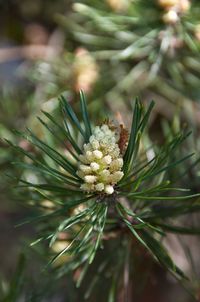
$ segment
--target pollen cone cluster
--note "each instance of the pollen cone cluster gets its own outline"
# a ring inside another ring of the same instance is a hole
[[[175,24],[179,21],[179,17],[184,14],[187,13],[190,8],[191,4],[190,0],[158,0],[158,2],[159,6],[163,8],[165,11],[164,15],[163,16],[163,21],[168,24]]]
[[[106,0],[107,3],[112,9],[113,10],[117,12],[123,12],[127,10],[129,6],[131,1],[129,0]]]
[[[115,131],[111,130],[107,124],[103,124],[102,126],[98,126],[94,128],[93,135],[89,138],[89,143],[84,145],[84,150],[83,154],[79,156],[79,167],[77,172],[78,176],[82,178],[84,182],[81,186],[81,189],[88,192],[96,192],[110,194],[114,193],[114,185],[117,184],[124,174],[121,170],[123,165],[123,159],[120,153],[120,149],[118,145],[119,137]]]

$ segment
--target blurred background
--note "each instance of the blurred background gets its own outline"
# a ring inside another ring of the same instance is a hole
[[[56,282],[51,282],[51,274],[45,275],[39,273],[45,262],[45,256],[39,248],[33,251],[26,246],[33,239],[37,229],[29,224],[17,228],[14,226],[33,213],[30,208],[26,208],[15,188],[16,183],[14,179],[25,173],[22,169],[12,164],[18,156],[8,145],[3,138],[16,142],[27,151],[31,147],[22,139],[16,138],[13,129],[22,130],[29,126],[41,139],[46,135],[36,118],[42,110],[52,113],[61,119],[57,98],[61,92],[65,94],[79,113],[78,93],[81,88],[87,95],[92,121],[100,121],[110,112],[118,119],[130,123],[132,100],[138,95],[146,104],[153,99],[157,103],[150,122],[148,141],[156,141],[161,144],[167,135],[175,133],[184,127],[192,129],[193,133],[183,145],[181,153],[195,152],[193,162],[185,163],[182,169],[189,169],[186,177],[181,180],[181,185],[189,187],[193,193],[199,192],[199,172],[198,161],[200,142],[200,6],[199,0],[105,0],[101,1],[93,0],[84,1],[52,0],[0,0],[0,138],[0,192],[1,196],[0,211],[0,276],[1,280],[0,301],[83,301],[82,291],[74,288],[72,276]],[[146,285],[144,293],[135,301],[174,302],[189,302],[193,300],[186,290],[156,266],[152,270],[152,275]],[[181,239],[171,236],[168,241],[169,249],[175,260],[191,277],[191,286],[199,293],[200,260],[199,262],[200,240],[194,237]],[[186,218],[199,225],[199,216],[193,215]],[[89,301],[104,301],[100,294],[99,298],[92,297]],[[24,295],[31,292],[31,298]],[[138,278],[143,278],[143,270]],[[24,260],[23,253],[28,254]],[[123,301],[119,295],[119,302]]]

